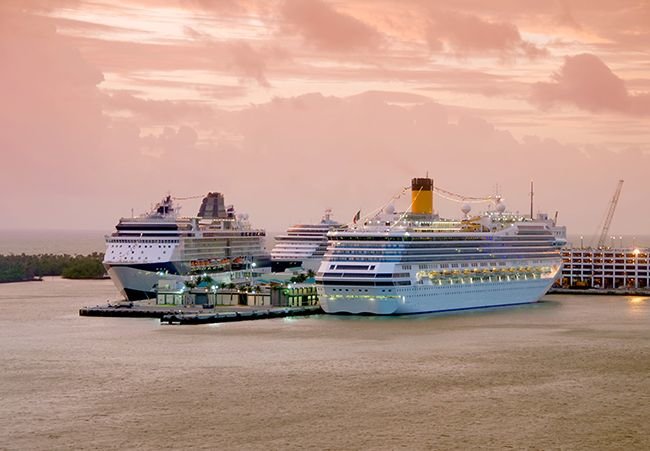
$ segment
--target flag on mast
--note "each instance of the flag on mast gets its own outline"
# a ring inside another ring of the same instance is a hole
[[[361,212],[359,209],[355,215],[354,214],[353,220],[353,222],[355,225],[360,218],[360,214]]]

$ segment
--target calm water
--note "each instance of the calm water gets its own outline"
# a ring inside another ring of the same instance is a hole
[[[69,281],[48,278],[44,283],[0,284],[0,449],[123,449],[127,448],[284,449],[452,449],[488,448],[543,449],[650,449],[650,299],[637,297],[547,297],[544,303],[524,307],[449,315],[400,318],[319,317],[269,320],[206,326],[167,326],[150,319],[80,318],[76,310],[117,296],[110,281]]]

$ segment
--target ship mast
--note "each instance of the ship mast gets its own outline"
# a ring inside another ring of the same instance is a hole
[[[534,194],[534,185],[532,180],[531,179],[530,186],[530,216],[531,220],[535,218],[533,216],[534,214],[533,204]]]

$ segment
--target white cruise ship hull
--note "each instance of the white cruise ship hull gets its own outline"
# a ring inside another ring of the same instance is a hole
[[[161,275],[156,272],[124,265],[106,265],[108,274],[118,290],[127,300],[132,300],[155,299],[157,295],[157,288]],[[181,283],[188,278],[180,275],[165,274],[165,279],[170,280],[177,280]]]
[[[170,274],[168,273],[163,274],[153,271],[125,265],[105,265],[109,276],[120,293],[128,300],[132,301],[150,299],[155,299],[157,296],[158,285],[161,280],[170,281],[181,286],[186,281],[190,279],[191,275]],[[213,280],[215,284],[229,283],[246,277],[244,271],[227,271],[218,273],[206,272]],[[265,271],[269,268],[258,268],[258,271]]]
[[[390,315],[416,314],[496,307],[533,303],[538,301],[551,287],[555,278],[540,279],[487,283],[470,283],[450,285],[417,285],[396,289],[393,297],[380,296],[373,298],[372,294],[360,296],[333,295],[325,293],[319,294],[320,305],[326,313],[336,313]]]

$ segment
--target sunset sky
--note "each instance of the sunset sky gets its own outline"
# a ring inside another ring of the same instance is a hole
[[[493,195],[497,185],[511,210],[528,211],[529,182],[536,181],[536,210],[559,211],[559,220],[574,234],[595,234],[619,179],[626,180],[611,232],[618,234],[650,234],[650,1],[604,0],[461,0],[450,2],[415,0],[280,0],[276,1],[220,0],[3,0],[0,4],[0,150],[1,228],[112,229],[119,217],[142,212],[168,192],[181,198],[218,190],[256,225],[277,232],[296,222],[318,221],[325,208],[333,208],[335,218],[347,223],[358,209],[368,212],[381,205],[414,177],[429,174],[444,189],[472,196]],[[459,217],[460,205],[441,199],[437,207],[444,216]],[[183,213],[195,215],[199,200],[185,201]]]

